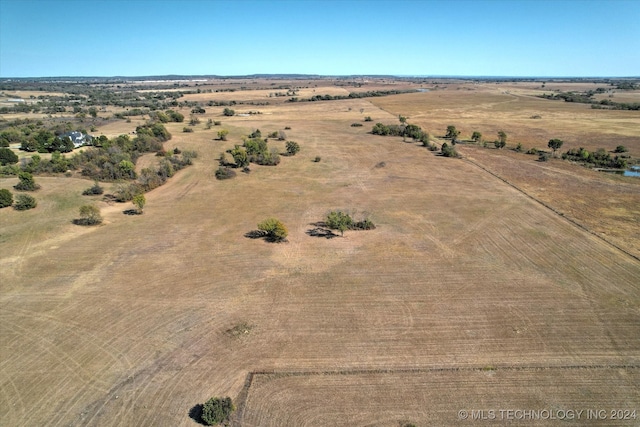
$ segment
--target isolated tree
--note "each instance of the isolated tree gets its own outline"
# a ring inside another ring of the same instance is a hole
[[[497,149],[501,149],[505,147],[506,143],[506,142],[501,140],[497,140],[493,142],[495,143],[494,144]]]
[[[449,125],[448,127],[447,125],[447,131],[445,135],[445,138],[449,138],[453,141],[456,140],[460,133],[460,131],[456,129],[457,128],[453,125]]]
[[[349,214],[339,211],[332,211],[327,215],[326,222],[327,226],[331,229],[336,229],[340,231],[343,237],[345,231],[351,228],[354,222],[352,218]]]
[[[555,138],[548,141],[548,147],[552,149],[554,153],[559,149],[560,149],[563,144],[563,141],[560,139]]]
[[[231,414],[235,409],[235,408],[230,397],[223,398],[219,398],[210,398],[202,407],[201,419],[207,426],[216,425],[228,420]]]
[[[285,226],[281,221],[275,218],[269,218],[258,224],[258,229],[266,233],[267,240],[271,241],[276,242],[284,241],[288,234],[287,228]]]
[[[20,172],[18,175],[19,180],[18,184],[13,187],[17,190],[26,191],[35,191],[41,187],[37,184],[36,184],[33,177],[31,173],[27,172]]]
[[[143,213],[143,209],[146,203],[146,199],[144,195],[145,194],[140,193],[133,197],[132,202],[137,208],[137,212],[138,214],[142,214]]]
[[[13,204],[13,197],[12,193],[8,190],[6,189],[0,189],[0,208],[2,208],[10,206]]]
[[[505,145],[506,147],[507,138],[507,134],[503,131],[502,130],[498,132],[498,134],[499,142],[501,143],[501,147],[499,148],[503,148]]]
[[[227,140],[227,136],[229,133],[229,131],[225,129],[224,129],[217,132],[218,138],[219,139],[225,141]]]
[[[19,160],[18,156],[10,149],[8,148],[0,148],[0,165],[4,166],[4,165],[17,163]]]
[[[84,205],[79,208],[79,212],[81,219],[76,223],[83,225],[93,225],[100,224],[103,220],[100,213],[100,209],[94,205]]]
[[[300,148],[299,144],[294,141],[287,141],[286,144],[286,150],[288,155],[292,156],[299,152]]]
[[[399,116],[399,120],[401,124],[406,124],[407,120],[407,117],[400,115]]]
[[[482,134],[478,131],[474,131],[471,136],[471,140],[472,140],[475,142],[479,142],[482,138]]]

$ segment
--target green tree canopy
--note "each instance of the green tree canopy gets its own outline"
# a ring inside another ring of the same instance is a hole
[[[273,217],[265,220],[258,224],[258,229],[266,233],[266,236],[268,240],[276,242],[284,241],[288,235],[288,231],[284,224],[279,220]]]
[[[203,404],[201,418],[206,425],[216,425],[228,420],[231,414],[235,409],[235,408],[230,397],[223,398],[215,398],[211,398]]]
[[[7,148],[0,148],[0,165],[4,166],[5,165],[18,163],[19,159],[18,157],[11,149]]]
[[[548,147],[552,149],[554,152],[554,153],[559,149],[560,149],[563,144],[563,141],[560,139],[555,138],[548,141]]]
[[[0,189],[0,208],[2,208],[10,206],[13,204],[13,197],[12,193],[8,190],[6,189]]]

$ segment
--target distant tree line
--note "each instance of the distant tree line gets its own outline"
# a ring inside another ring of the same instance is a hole
[[[288,100],[288,102],[304,102],[325,101],[349,99],[365,98],[372,97],[377,97],[417,92],[417,90],[409,89],[411,90],[399,90],[377,91],[355,92],[349,93],[349,95],[331,95],[327,94],[323,95],[315,95],[309,98],[303,98],[293,97]]]

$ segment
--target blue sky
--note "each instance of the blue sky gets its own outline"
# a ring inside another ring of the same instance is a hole
[[[490,1],[382,0],[339,1],[273,0],[268,1],[168,0],[0,0],[0,77],[188,75],[243,75],[259,73],[292,73],[334,75],[368,74],[489,76],[640,76],[640,0],[591,0],[555,1],[494,0]]]

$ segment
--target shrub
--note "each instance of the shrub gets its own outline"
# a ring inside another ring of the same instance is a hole
[[[230,179],[236,176],[236,172],[230,168],[221,166],[216,170],[215,175],[218,180]]]
[[[539,155],[539,159],[537,159],[541,162],[545,162],[549,160],[550,156],[550,154],[545,152],[540,152]]]
[[[628,150],[625,146],[621,145],[619,145],[615,148],[614,152],[617,153],[621,153],[628,152]]]
[[[291,130],[291,127],[287,126],[283,129],[287,130]]]
[[[229,133],[229,131],[225,129],[224,129],[217,132],[218,138],[220,140],[226,141],[227,140],[227,136]]]
[[[361,127],[364,125],[361,123],[353,123],[352,122],[351,127]]]
[[[221,121],[215,121],[213,122],[214,126],[219,126],[221,125]]]
[[[142,184],[137,183],[122,183],[117,186],[116,190],[114,195],[117,202],[127,202],[132,200],[134,196],[143,192]]]
[[[280,242],[285,240],[288,234],[288,232],[284,224],[279,220],[275,218],[269,218],[258,224],[258,229],[266,233],[267,240],[274,242]]]
[[[2,208],[10,206],[13,204],[13,197],[12,193],[8,190],[6,189],[0,189],[0,208]]]
[[[292,156],[299,152],[300,148],[299,144],[294,141],[287,141],[286,144],[286,151],[288,155]]]
[[[80,219],[75,220],[74,223],[80,225],[96,225],[102,223],[103,219],[100,214],[100,210],[97,206],[93,205],[84,205],[79,208]]]
[[[189,127],[183,127],[183,132],[186,133],[192,133],[194,131],[193,128]]]
[[[350,215],[340,211],[332,211],[327,215],[326,222],[327,226],[331,229],[336,229],[340,231],[343,236],[344,231],[351,228],[353,224],[353,220]]]
[[[442,147],[441,148],[441,152],[444,157],[449,157],[456,158],[460,156],[453,146],[449,146],[447,143],[443,143]]]
[[[18,163],[19,159],[18,157],[11,149],[7,148],[0,148],[0,165],[4,166],[5,165]]]
[[[104,190],[98,183],[99,182],[95,182],[93,186],[83,191],[82,195],[99,195],[103,194]]]
[[[314,159],[314,162],[319,162],[321,161],[321,157],[320,156],[316,156]]]
[[[230,397],[224,398],[210,398],[202,407],[201,420],[207,425],[216,425],[228,420],[231,414],[235,409],[235,408]]]
[[[370,117],[370,116],[366,116],[364,119],[365,122],[370,122],[374,120]]]
[[[235,111],[227,107],[223,111],[223,115],[226,116],[233,116],[235,113]]]
[[[15,210],[28,210],[36,207],[37,203],[35,198],[29,195],[25,194],[19,194],[16,199],[14,206]]]
[[[18,175],[19,180],[20,180],[18,184],[14,186],[15,189],[23,191],[34,191],[40,188],[40,185],[36,184],[31,173],[27,172],[20,172]]]
[[[538,154],[538,150],[536,148],[532,148],[530,149],[525,153],[527,154],[534,155]]]
[[[138,194],[133,197],[132,202],[137,208],[137,213],[142,215],[144,206],[146,203],[146,199],[143,193],[139,194]]]
[[[521,143],[518,143],[514,150],[514,151],[518,152],[522,152],[523,151],[523,147]]]

